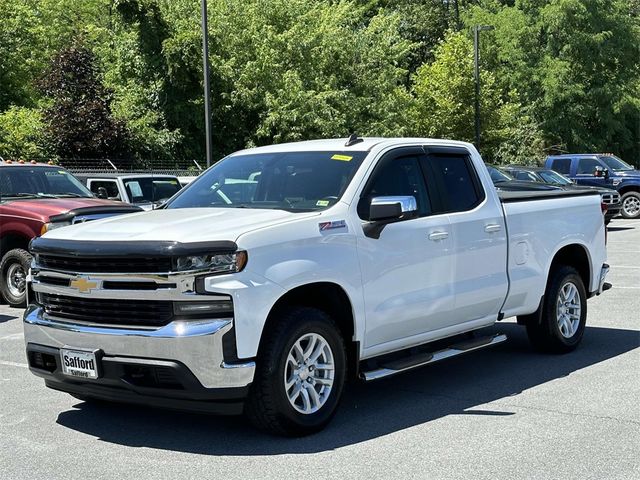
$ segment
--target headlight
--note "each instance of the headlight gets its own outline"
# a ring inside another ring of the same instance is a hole
[[[53,222],[44,224],[41,229],[40,234],[41,235],[42,235],[51,230],[62,227],[71,225],[71,221],[63,221],[61,222]]]
[[[176,271],[184,272],[185,271],[206,271],[210,273],[220,274],[229,273],[234,273],[242,271],[247,262],[247,251],[240,251],[229,254],[211,254],[193,255],[176,258],[175,263]]]

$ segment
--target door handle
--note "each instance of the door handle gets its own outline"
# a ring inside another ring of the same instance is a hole
[[[497,232],[501,230],[501,225],[497,224],[489,224],[485,226],[485,232],[490,233]]]
[[[434,232],[429,234],[428,238],[430,239],[428,240],[436,241],[443,240],[447,238],[448,238],[449,234],[448,232],[438,231],[439,232]]]

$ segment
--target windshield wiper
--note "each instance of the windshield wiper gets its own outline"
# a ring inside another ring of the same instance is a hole
[[[77,193],[69,192],[60,192],[62,193],[57,193],[53,194],[53,196],[58,197],[65,197],[84,198],[89,198],[89,197]]]
[[[17,193],[3,194],[4,197],[14,197],[25,198],[29,197],[42,198],[55,198],[55,196],[47,194],[37,193],[15,192]]]

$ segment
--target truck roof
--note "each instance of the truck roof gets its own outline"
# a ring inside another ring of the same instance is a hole
[[[168,174],[144,173],[121,173],[115,172],[111,173],[101,172],[96,173],[90,172],[79,172],[77,171],[73,173],[76,177],[102,179],[113,179],[120,178],[124,179],[139,178],[143,177],[145,178],[149,177],[158,178],[177,179],[177,176]]]
[[[63,168],[58,165],[34,161],[16,160],[8,160],[0,159],[0,167],[5,166],[19,166],[40,167],[44,167]]]
[[[315,140],[277,144],[242,150],[234,153],[231,155],[253,153],[312,151],[369,151],[378,146],[392,146],[396,144],[418,143],[427,144],[436,143],[440,145],[463,146],[471,145],[465,142],[440,139],[424,138],[395,138],[373,137],[363,137],[358,139],[359,141],[350,146],[346,146],[346,138]]]
[[[547,158],[555,158],[572,157],[570,158],[577,157],[583,157],[604,156],[611,156],[614,154],[608,153],[576,153],[574,154],[566,154],[548,155]]]

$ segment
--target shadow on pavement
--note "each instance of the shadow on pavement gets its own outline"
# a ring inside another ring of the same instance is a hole
[[[12,316],[0,314],[0,323],[1,323],[18,318],[18,316]]]
[[[607,227],[608,232],[614,232],[630,230],[634,230],[636,228],[634,227],[615,227],[608,226],[610,227]]]
[[[480,351],[384,380],[367,384],[357,383],[349,388],[332,423],[319,434],[299,439],[286,439],[268,436],[255,431],[240,417],[214,417],[117,405],[80,403],[72,410],[62,412],[57,419],[60,425],[95,437],[103,441],[128,446],[144,447],[210,455],[270,455],[321,452],[366,441],[449,415],[516,415],[518,413],[472,409],[486,403],[518,394],[523,391],[625,353],[640,346],[640,333],[632,330],[587,327],[581,347],[573,353],[561,356],[539,354],[531,351],[523,327],[508,323],[493,327],[488,330],[506,333],[510,340],[487,350]]]

